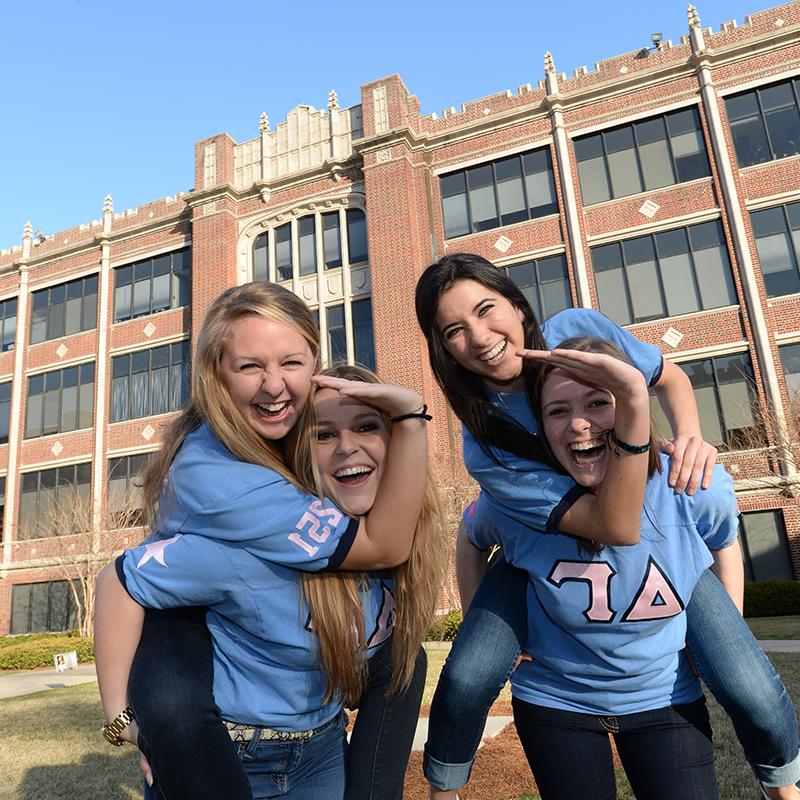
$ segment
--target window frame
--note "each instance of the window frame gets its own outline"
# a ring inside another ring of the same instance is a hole
[[[189,339],[182,339],[177,341],[158,344],[145,348],[111,355],[110,403],[109,422],[114,424],[171,413],[180,410],[187,400],[191,354]],[[153,374],[162,369],[166,369],[166,409],[153,411],[156,384],[153,379]],[[146,403],[146,414],[132,414],[137,397],[131,388],[136,384],[133,375],[147,375],[147,387],[143,397]],[[117,416],[117,401],[114,394],[120,391],[116,387],[123,378],[127,381],[124,393],[126,410],[124,416]],[[154,352],[168,350],[168,357],[166,363],[154,363]],[[178,367],[181,381],[180,389],[176,389],[173,382],[175,371]],[[137,362],[143,358],[143,354],[147,354],[147,369],[139,369]],[[127,359],[127,371],[122,374],[122,359]],[[182,359],[173,358],[177,351]],[[175,402],[177,390],[179,402]]]
[[[583,208],[644,193],[651,193],[690,181],[708,179],[712,174],[699,106],[695,104],[661,114],[646,117],[608,128],[577,136],[572,139],[573,150]],[[656,120],[663,120],[663,127],[673,182],[647,188],[646,174],[642,164],[642,148],[661,139],[640,142],[640,131],[648,124]],[[679,137],[689,132],[681,130],[673,132],[669,122],[688,112],[692,112],[697,126],[690,130],[697,133],[705,158],[705,174],[681,179],[680,174],[680,160],[686,155],[675,155],[675,144]],[[640,188],[635,191],[617,194],[615,190],[609,156],[628,151],[633,150],[633,162],[636,168],[636,176]],[[601,156],[607,197],[587,201],[588,187],[584,186],[581,165]],[[624,147],[610,151],[607,143],[609,138],[624,132],[630,130],[633,144],[630,148]],[[600,154],[590,157],[581,157],[578,152],[581,147],[599,142]]]
[[[23,514],[28,512],[29,500],[25,500],[25,496],[35,495],[32,518],[47,522],[47,510],[41,508],[43,501],[42,476],[53,472],[53,486],[45,486],[45,490],[53,491],[51,502],[57,502],[59,493],[66,490],[76,492],[80,491],[80,487],[85,487],[87,498],[91,498],[92,474],[92,461],[85,461],[66,465],[62,465],[21,472],[18,491],[19,502],[17,512],[17,541],[30,541],[43,538],[51,538],[46,535],[40,535],[38,525],[34,529],[33,536],[27,526],[27,519],[23,519]],[[36,492],[25,491],[25,485],[30,482],[31,476],[36,476]],[[72,480],[66,477],[66,471],[72,471]],[[82,474],[89,479],[80,481]]]
[[[785,519],[781,509],[760,509],[747,512],[742,512],[740,516],[739,535],[745,573],[745,582],[757,582],[764,580],[787,579],[771,576],[760,577],[756,574],[748,536],[746,518],[758,514],[771,514],[775,522],[775,529],[777,541],[782,550],[785,562],[789,569],[789,579],[794,580],[795,572],[791,557],[786,528]]]
[[[796,201],[752,210],[749,213],[749,220],[752,232],[757,257],[765,292],[768,298],[779,297],[785,297],[800,293],[800,201]],[[764,266],[758,244],[759,240],[766,240],[776,235],[777,231],[767,234],[758,235],[756,231],[759,219],[779,209],[783,219],[784,227],[781,232],[785,239],[788,238],[789,246],[788,253],[790,264],[794,266],[794,272],[790,269],[785,270],[764,272]],[[774,292],[769,288],[773,280],[767,276],[780,273],[786,273],[792,277],[795,285],[788,291]],[[798,227],[792,227],[790,209],[798,209]],[[792,233],[797,232],[797,242]]]
[[[108,456],[107,461],[106,492],[106,509],[109,520],[120,529],[141,526],[144,521],[144,510],[141,492],[132,492],[132,488],[141,491],[142,485],[135,482],[142,478],[142,471],[145,467],[153,451],[118,456]],[[124,482],[125,505],[121,510],[111,507],[116,487],[111,483],[115,481]],[[133,504],[136,493],[142,502],[138,505]]]
[[[716,411],[716,418],[724,440],[716,445],[720,452],[741,452],[752,449],[760,449],[767,446],[766,432],[764,424],[759,415],[759,399],[753,370],[752,361],[749,351],[738,352],[707,356],[677,363],[686,372],[686,367],[701,364],[706,361],[710,362],[714,404]],[[742,358],[746,371],[739,370],[746,388],[750,402],[750,411],[753,418],[752,433],[748,434],[754,446],[739,448],[730,433],[733,429],[728,428],[723,404],[720,393],[720,386],[733,385],[740,381],[719,381],[717,359],[738,357]],[[696,387],[688,373],[693,393],[698,389],[706,386]],[[712,437],[703,436],[713,444]],[[700,424],[703,421],[701,411]],[[755,442],[760,438],[761,444]]]
[[[191,304],[192,270],[192,247],[187,245],[180,248],[116,266],[113,270],[113,299],[112,324],[123,323],[155,314],[186,307]],[[169,275],[169,305],[158,304],[154,289],[155,281],[165,275]],[[135,312],[136,284],[149,283],[149,297],[147,310]],[[119,312],[120,290],[129,287],[127,302],[128,312],[125,316]],[[159,266],[159,273],[155,273],[157,263],[162,261],[169,257],[169,268],[165,271]],[[136,280],[137,269],[143,272],[149,265],[149,277],[142,280]]]
[[[550,143],[519,152],[506,155],[455,170],[450,170],[438,174],[438,185],[444,237],[446,241],[516,224],[540,219],[560,213],[551,148]],[[503,165],[517,159],[519,168],[515,180],[519,180],[524,208],[503,215],[498,185],[509,181],[503,180],[498,181],[498,165]],[[450,198],[463,196],[464,200],[468,231],[449,234],[446,219],[445,200]],[[483,221],[479,225],[475,220],[473,206],[474,202],[473,193],[490,187],[496,215]],[[528,177],[535,175],[545,175],[548,181],[552,202],[533,207],[529,195]],[[545,153],[547,169],[526,172],[526,157],[538,156]],[[455,181],[459,176],[463,177],[464,192],[445,192],[443,182]],[[471,185],[471,179],[480,173],[489,171],[491,178],[488,182],[479,186]],[[504,222],[504,216],[516,217]],[[534,212],[541,209],[539,213]]]
[[[574,301],[566,256],[566,252],[562,252],[505,264],[501,267],[507,277],[511,279],[525,295],[532,307],[536,316],[540,323],[562,310],[574,307]],[[543,294],[543,287],[555,282],[562,283],[569,304],[554,311],[546,311]],[[560,258],[563,271],[563,278],[558,281],[541,279],[541,270],[545,262]],[[531,265],[534,277],[534,283],[524,285],[518,282],[510,272],[516,269],[527,265]],[[534,303],[526,293],[525,289],[532,289],[534,294]]]
[[[17,635],[45,632],[60,632],[74,630],[77,626],[77,609],[72,591],[67,580],[57,580],[55,581],[35,581],[12,584],[11,601],[11,611],[9,623],[10,634]],[[39,628],[34,629],[33,625],[34,597],[34,586],[47,586],[47,625],[43,630]],[[67,627],[57,627],[53,620],[54,592],[55,587],[65,592],[66,602],[64,622]],[[24,589],[28,589],[30,595],[27,599],[27,623],[21,630],[15,624],[19,614],[15,615],[15,605],[21,601],[20,592]]]
[[[97,329],[98,315],[98,303],[99,273],[94,272],[66,282],[51,285],[31,292],[30,320],[29,325],[30,345],[35,345],[65,337],[76,335]],[[67,331],[69,302],[80,299],[80,324],[77,330]],[[69,295],[80,285],[80,293],[77,297]],[[54,294],[63,295],[62,299],[52,300]],[[92,314],[91,305],[90,297],[94,297],[94,309]],[[41,309],[45,309],[44,316],[41,315]],[[84,325],[88,318],[91,324]]]
[[[87,361],[27,376],[23,440],[30,440],[47,436],[71,433],[75,431],[91,429],[94,425],[95,407],[96,365],[95,361]],[[76,390],[75,397],[75,427],[64,427],[64,402],[65,390],[74,386]],[[58,422],[55,430],[49,430],[46,425],[48,407],[47,400],[49,392],[57,392],[58,396],[56,413]],[[36,407],[32,398],[42,397],[37,432],[33,433],[30,426],[32,409]],[[73,370],[77,370],[76,383],[65,385],[65,376]],[[81,424],[81,415],[90,412],[88,424]],[[32,388],[39,383],[41,378],[41,389],[32,393]],[[58,375],[58,387],[51,386]]]
[[[791,157],[800,154],[800,145],[795,152],[776,156],[773,136],[767,123],[767,119],[770,113],[786,108],[791,108],[791,105],[779,106],[765,110],[762,96],[763,92],[785,85],[789,86],[794,100],[794,107],[800,125],[800,76],[794,76],[783,80],[761,85],[744,91],[729,94],[724,97],[726,114],[738,167],[741,169]],[[767,158],[743,163],[736,145],[735,129],[742,126],[745,121],[758,120],[759,125],[768,149]],[[755,97],[756,112],[732,118],[729,109],[729,101],[736,100],[748,96]]]
[[[599,244],[590,248],[590,264],[594,280],[599,309],[620,325],[639,324],[739,305],[728,246],[721,220],[716,219]],[[659,245],[665,235],[683,231],[688,248],[685,252],[691,273],[693,294],[699,308],[671,314],[667,287],[671,287],[664,261],[672,256],[660,252]],[[652,263],[647,261],[629,261],[626,249],[630,251],[634,243],[649,240],[655,272],[658,302],[664,313],[637,317],[634,304],[634,293],[631,286],[631,269],[639,264]],[[698,254],[706,250],[716,250],[724,261],[722,268],[727,279],[726,287],[729,291],[730,303],[706,307],[702,292],[701,271],[698,266]],[[623,320],[617,318],[608,304],[608,298],[602,299],[598,273],[613,271],[620,271],[627,318]],[[699,228],[715,224],[718,235],[718,247],[698,247],[693,240],[693,232],[699,237]],[[596,258],[602,253],[610,253],[615,246],[619,254],[618,266],[597,268]]]

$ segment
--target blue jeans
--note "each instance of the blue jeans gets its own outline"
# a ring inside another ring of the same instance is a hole
[[[155,779],[154,787],[145,791],[146,800],[220,800],[253,800],[253,788],[235,746],[230,739],[213,698],[212,644],[205,622],[205,608],[183,608],[164,611],[147,610],[143,635],[133,663],[129,684],[129,697],[140,727],[139,747],[151,763]],[[360,707],[347,755],[348,784],[344,793],[347,800],[399,800],[402,796],[405,769],[411,749],[425,679],[426,663],[424,651],[420,649],[410,687],[402,694],[388,695],[392,674],[391,638],[369,661],[368,685],[360,700]]]
[[[427,657],[424,649],[420,647],[410,685],[403,693],[389,694],[389,688],[393,677],[391,640],[369,659],[368,684],[360,699],[356,721],[351,735],[347,766],[347,784],[345,800],[402,800],[406,768],[413,743],[427,671]]]
[[[345,768],[347,752],[347,742],[345,734],[346,716],[342,711],[305,741],[288,741],[260,740],[258,728],[249,742],[239,745],[238,753],[248,777],[254,800],[263,800],[267,798],[280,798],[284,800],[343,800],[345,788]]]
[[[508,677],[527,636],[526,601],[527,575],[499,561],[490,571],[479,588],[444,667],[432,702],[424,761],[424,773],[431,784],[443,790],[459,788],[467,782],[489,709]],[[746,756],[758,779],[767,786],[784,786],[800,780],[796,715],[782,682],[715,576],[708,570],[700,577],[687,608],[688,633],[687,643],[699,673],[731,719]]]
[[[636,798],[643,800],[719,800],[714,765],[711,728],[704,700],[647,711],[617,716],[599,716],[537,706],[514,698],[513,703],[515,725],[543,800],[565,800],[579,797],[583,800],[614,800],[616,796],[615,774],[609,735],[613,736],[619,756]]]

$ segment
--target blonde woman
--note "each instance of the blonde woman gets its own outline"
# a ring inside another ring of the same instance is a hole
[[[337,679],[330,683],[321,663],[315,631],[322,631],[321,658],[326,658],[324,636],[346,618],[349,625],[375,633],[374,645],[388,638],[394,619],[381,614],[384,596],[380,577],[371,577],[360,590],[364,619],[355,619],[345,604],[338,609],[314,606],[325,597],[325,585],[302,588],[301,573],[392,568],[408,560],[427,491],[425,409],[417,393],[401,387],[316,376],[313,382],[343,396],[359,399],[395,420],[381,482],[370,511],[357,519],[316,494],[311,461],[312,408],[308,402],[318,360],[318,333],[311,313],[299,298],[275,285],[255,283],[225,291],[211,306],[198,338],[190,402],[165,436],[165,445],[145,476],[145,499],[155,533],[140,546],[125,552],[98,580],[96,648],[98,674],[109,739],[136,741],[138,730],[128,703],[127,679],[146,607],[208,606],[206,620],[213,644],[213,696],[244,764],[253,797],[334,799],[344,795],[346,746]],[[206,753],[198,736],[161,758],[152,750],[157,784],[160,764],[179,760],[187,772],[202,771]],[[197,648],[172,621],[159,628],[164,656],[183,652],[190,657]],[[232,796],[233,785],[201,787],[201,793],[173,787],[171,797]],[[158,731],[144,731],[143,745],[157,748]],[[179,726],[188,709],[177,706],[171,719]],[[329,622],[328,613],[340,613],[340,621]],[[188,674],[199,665],[183,661]],[[359,648],[371,644],[360,637]]]

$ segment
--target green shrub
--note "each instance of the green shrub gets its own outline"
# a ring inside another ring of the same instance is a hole
[[[438,618],[431,625],[426,636],[426,641],[453,641],[458,633],[462,620],[462,612],[459,610],[452,610],[447,614]]]
[[[0,649],[0,669],[15,670],[54,666],[53,656],[57,653],[75,650],[79,662],[94,662],[93,640],[66,633],[51,635],[34,634],[30,636],[14,637],[3,637]]]
[[[764,617],[800,615],[800,582],[781,580],[745,583],[744,600],[744,617]]]

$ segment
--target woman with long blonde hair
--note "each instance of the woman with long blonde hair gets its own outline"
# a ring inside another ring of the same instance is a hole
[[[372,508],[356,518],[316,492],[311,456],[313,410],[308,400],[318,361],[318,333],[311,312],[297,296],[272,284],[254,283],[225,291],[210,307],[198,339],[190,402],[165,435],[165,445],[146,472],[144,493],[154,532],[142,545],[125,552],[98,580],[96,656],[109,742],[137,741],[135,711],[128,705],[127,676],[141,630],[143,606],[168,609],[202,605],[213,645],[213,678],[208,665],[193,660],[204,648],[192,631],[197,614],[181,625],[168,617],[157,622],[155,630],[168,671],[176,667],[187,683],[182,694],[164,691],[164,683],[147,687],[168,710],[171,738],[158,729],[144,730],[137,740],[150,754],[160,798],[240,796],[326,799],[343,797],[346,750],[340,699],[364,679],[328,678],[320,662],[337,656],[318,639],[315,630],[335,631],[340,623],[327,618],[339,608],[351,626],[345,635],[351,650],[370,655],[391,636],[395,615],[385,613],[385,582],[374,574],[359,584],[359,619],[353,616],[353,606],[316,607],[327,598],[324,582],[303,588],[301,574],[393,568],[408,560],[427,493],[425,408],[416,392],[401,387],[315,375],[313,381],[333,395],[361,401],[394,421]],[[197,719],[181,701],[197,690],[188,684],[213,681],[214,701],[198,710],[204,725],[217,721],[214,736],[186,727],[186,717]],[[203,769],[213,746],[230,755],[235,741],[249,781]],[[168,786],[161,773],[175,777],[174,762],[183,763],[185,783]],[[396,689],[408,684],[413,665],[395,683]],[[192,774],[204,774],[210,783],[199,786]],[[362,630],[367,638],[356,639],[352,627]],[[160,750],[167,741],[177,749]]]

